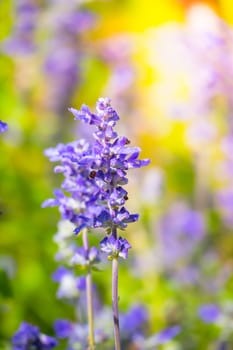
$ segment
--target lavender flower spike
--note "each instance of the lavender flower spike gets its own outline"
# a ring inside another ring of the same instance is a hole
[[[138,168],[148,165],[150,161],[147,159],[139,160],[140,148],[128,146],[130,142],[126,137],[118,135],[114,128],[119,118],[118,114],[112,107],[109,98],[99,98],[96,104],[96,113],[92,113],[86,105],[83,105],[80,111],[73,108],[69,109],[76,119],[88,124],[96,126],[96,131],[93,133],[94,141],[91,152],[89,152],[89,157],[85,157],[83,161],[88,162],[89,170],[92,180],[92,184],[96,184],[98,189],[96,192],[95,202],[97,211],[95,210],[92,216],[93,221],[87,220],[86,226],[92,224],[94,228],[101,227],[106,228],[107,233],[113,233],[118,229],[125,230],[128,224],[138,220],[138,214],[131,214],[126,210],[125,205],[128,198],[128,192],[122,187],[128,183],[127,174],[128,170],[132,168]]]
[[[8,130],[8,124],[0,120],[0,133],[2,133]]]

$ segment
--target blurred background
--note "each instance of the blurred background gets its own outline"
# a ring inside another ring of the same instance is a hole
[[[125,312],[133,303],[142,303],[147,307],[150,321],[147,332],[151,334],[166,326],[177,324],[181,325],[180,335],[162,348],[169,350],[233,350],[233,344],[233,73],[233,3],[229,0],[213,1],[177,0],[106,0],[101,1],[69,0],[0,0],[0,118],[9,124],[9,131],[1,135],[0,184],[0,349],[10,349],[9,340],[22,320],[36,324],[46,333],[53,334],[53,323],[56,318],[74,318],[73,306],[56,298],[57,284],[50,279],[58,264],[55,258],[57,247],[53,239],[60,217],[57,209],[41,209],[41,203],[52,196],[53,189],[60,186],[61,178],[53,175],[52,166],[43,154],[44,150],[59,143],[70,142],[87,133],[68,111],[68,107],[80,108],[82,103],[88,104],[94,110],[97,97],[108,96],[121,117],[119,131],[130,138],[133,145],[140,145],[143,157],[151,158],[150,168],[132,171],[129,186],[129,205],[133,212],[140,212],[140,221],[132,225],[125,234],[133,247],[128,261],[122,264],[120,274],[120,309]],[[96,272],[94,278],[99,296],[103,303],[111,306],[110,273]],[[92,240],[97,242],[102,238],[101,234]]]

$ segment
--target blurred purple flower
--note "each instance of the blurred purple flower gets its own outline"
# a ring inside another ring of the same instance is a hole
[[[173,205],[166,215],[163,218],[161,222],[161,241],[163,252],[164,262],[165,266],[169,267],[174,267],[175,263],[187,257],[190,257],[197,247],[200,242],[204,237],[205,227],[204,219],[201,213],[197,211],[187,208],[189,207],[182,203],[178,203]]]
[[[135,305],[126,313],[121,315],[120,320],[121,327],[122,331],[124,337],[129,337],[135,336],[135,334],[141,333],[143,328],[147,322],[148,320],[148,313],[144,306],[140,305]]]
[[[80,292],[84,291],[86,289],[85,278],[86,277],[76,277],[72,271],[62,266],[60,266],[55,272],[52,277],[53,277],[53,280],[59,283],[59,288],[57,292],[57,296],[60,300],[60,298],[70,299],[79,298],[80,294]]]
[[[180,326],[172,326],[160,332],[155,335],[156,343],[159,344],[163,344],[170,340],[180,333]]]
[[[2,133],[8,130],[8,124],[0,120],[0,133]]]
[[[3,45],[3,48],[5,52],[13,56],[16,54],[29,54],[35,51],[36,47],[35,40],[34,36],[37,24],[38,11],[38,7],[34,1],[26,0],[19,0],[16,7],[16,16],[15,14],[16,21],[14,25],[12,36],[7,39]]]
[[[56,333],[59,338],[66,338],[68,341],[68,349],[70,350],[83,349],[87,349],[88,347],[88,326],[85,324],[75,324],[65,320],[57,320],[54,325],[55,331]]]
[[[64,113],[69,100],[71,97],[75,88],[76,88],[79,78],[80,73],[79,69],[80,61],[80,54],[78,53],[76,48],[71,45],[62,44],[61,40],[57,40],[50,44],[52,49],[48,55],[44,63],[44,71],[48,80],[47,86],[48,88],[48,97],[46,101],[47,106],[56,112],[60,115]]]
[[[99,262],[100,261],[99,252],[97,248],[96,247],[92,247],[87,251],[82,247],[76,249],[73,256],[70,261],[71,264],[74,265],[82,266],[83,267],[95,264]]]
[[[27,350],[31,349],[38,350],[48,350],[53,348],[57,346],[57,341],[53,338],[44,334],[40,333],[40,331],[38,327],[32,325],[25,322],[24,322],[22,323],[21,323],[20,327],[17,331],[12,338],[12,342],[13,350]]]
[[[64,7],[65,11],[58,11],[58,14],[54,9],[54,17],[50,18],[50,23],[52,35],[47,56],[44,61],[44,71],[47,77],[48,95],[46,101],[46,105],[61,116],[64,114],[67,105],[72,95],[80,80],[82,70],[79,69],[85,56],[85,49],[81,39],[83,32],[85,32],[95,25],[96,21],[93,13],[76,8],[74,3],[69,7]]]
[[[215,323],[218,319],[221,313],[220,308],[215,304],[208,304],[201,306],[198,311],[199,317],[206,323]]]
[[[56,320],[54,324],[54,327],[56,335],[59,338],[68,338],[72,332],[73,326],[71,322],[67,320],[59,319],[60,320]]]

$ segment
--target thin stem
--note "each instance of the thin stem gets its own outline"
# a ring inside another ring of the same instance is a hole
[[[94,345],[94,321],[93,302],[93,296],[92,279],[91,270],[89,267],[86,277],[86,290],[87,310],[87,314],[89,330],[89,336],[88,343],[89,341],[89,346],[88,350],[94,350],[95,346]],[[83,240],[83,245],[86,252],[89,252],[89,248],[88,235],[87,230],[85,229],[82,236]]]
[[[119,319],[118,300],[118,258],[113,258],[112,263],[112,300],[113,318],[114,328],[115,346],[115,350],[121,350],[120,337]]]

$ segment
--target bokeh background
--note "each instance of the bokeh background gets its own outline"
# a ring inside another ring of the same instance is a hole
[[[0,118],[9,124],[9,131],[1,135],[0,184],[1,235],[0,244],[0,349],[10,349],[9,340],[22,320],[36,324],[46,333],[53,334],[53,323],[56,318],[74,318],[73,306],[56,298],[57,284],[50,279],[58,264],[54,258],[57,247],[53,240],[59,218],[57,209],[41,209],[41,203],[52,195],[52,190],[60,184],[61,178],[53,175],[52,166],[43,154],[45,148],[54,146],[59,142],[69,142],[87,133],[68,111],[68,107],[80,108],[83,102],[94,108],[97,97],[108,96],[121,117],[119,130],[142,148],[142,156],[151,158],[150,168],[132,172],[128,188],[130,193],[129,204],[132,210],[140,213],[140,221],[132,225],[125,234],[133,247],[128,261],[122,264],[120,274],[120,309],[125,312],[133,303],[142,303],[148,308],[150,320],[147,331],[150,335],[166,326],[180,324],[180,335],[160,348],[171,350],[233,350],[233,180],[233,5],[230,0],[198,2],[194,0],[108,0],[104,1],[52,0],[5,0],[0,2]],[[110,271],[107,265],[104,271],[95,273],[94,278],[101,302],[111,305]],[[202,312],[205,306],[218,308],[218,318]],[[98,242],[102,237],[100,233],[92,242]]]

